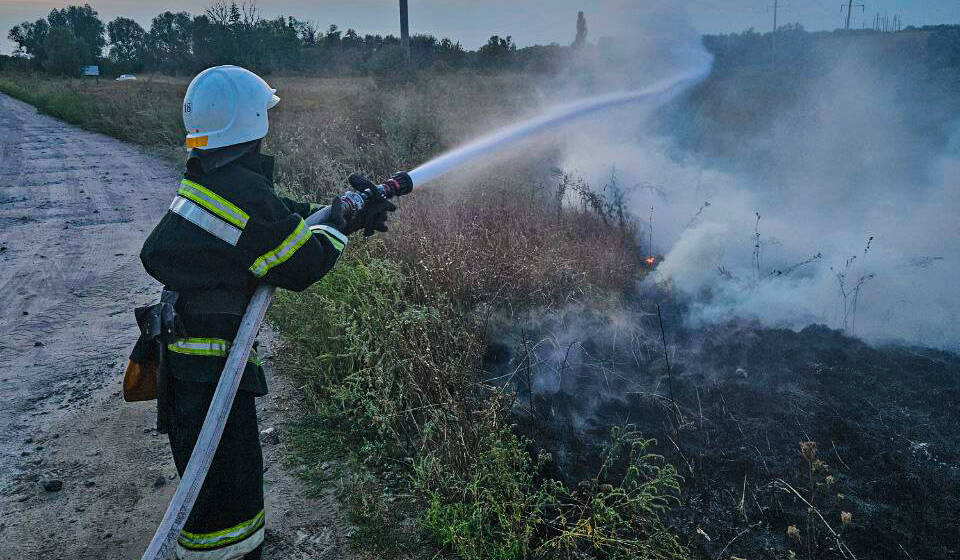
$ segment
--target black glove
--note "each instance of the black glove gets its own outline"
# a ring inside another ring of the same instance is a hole
[[[388,231],[386,224],[389,212],[394,212],[397,207],[383,196],[372,181],[359,174],[351,174],[348,179],[349,185],[359,191],[368,191],[366,200],[362,209],[353,216],[341,231],[348,235],[363,229],[364,238],[371,236],[377,231],[384,232]]]
[[[322,225],[327,225],[336,229],[342,233],[348,235],[347,229],[348,225],[345,215],[345,207],[344,203],[339,196],[335,196],[329,207],[329,215],[322,223]]]

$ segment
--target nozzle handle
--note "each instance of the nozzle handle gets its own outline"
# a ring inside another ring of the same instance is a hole
[[[413,183],[409,175],[405,172],[399,172],[383,183],[375,187],[381,197],[389,199],[409,194],[413,189]],[[340,199],[344,204],[345,217],[349,220],[354,214],[362,210],[367,201],[373,194],[370,188],[362,191],[348,191],[341,195]],[[326,206],[306,218],[307,225],[314,225],[326,222],[329,217],[330,207]]]

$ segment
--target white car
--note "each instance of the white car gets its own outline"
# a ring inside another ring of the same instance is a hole
[[[137,79],[135,75],[131,74],[123,74],[116,78],[116,81],[128,81],[135,80]]]

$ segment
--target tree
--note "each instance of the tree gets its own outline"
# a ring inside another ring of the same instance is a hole
[[[480,64],[482,67],[490,69],[503,67],[511,62],[511,55],[516,51],[517,47],[512,41],[512,36],[502,38],[497,35],[493,35],[478,51]]]
[[[301,44],[295,20],[278,17],[272,20],[258,20],[251,33],[251,37],[255,38],[256,45],[251,51],[250,62],[253,67],[265,72],[283,69],[293,69],[301,66],[300,50]]]
[[[225,26],[229,25],[231,6],[223,0],[216,0],[207,7],[204,14],[210,23]]]
[[[46,58],[45,44],[49,30],[49,23],[44,19],[39,19],[34,22],[24,22],[10,29],[8,35],[8,39],[18,45],[16,53],[30,56],[37,66],[41,65]]]
[[[582,48],[585,45],[588,31],[586,19],[583,11],[579,11],[578,13],[576,25],[576,35],[572,46],[576,49]]]
[[[150,31],[147,36],[147,44],[152,64],[159,66],[179,70],[186,70],[191,67],[192,49],[192,20],[190,14],[186,12],[175,13],[167,11],[153,18]]]
[[[110,44],[110,58],[119,65],[131,70],[139,70],[143,66],[146,43],[146,34],[143,28],[134,20],[122,17],[118,17],[109,23],[107,27]]]
[[[300,21],[294,19],[294,25],[298,31],[300,39],[304,47],[313,48],[318,45],[318,31],[315,25],[310,22]]]
[[[45,49],[47,56],[43,66],[48,72],[70,76],[79,76],[82,66],[92,62],[90,55],[91,50],[84,40],[76,36],[72,30],[66,27],[56,26],[50,28],[45,43]]]
[[[241,12],[236,2],[231,2],[229,9],[228,22],[230,26],[234,27],[238,25],[241,21]]]
[[[338,25],[331,24],[323,40],[323,44],[324,48],[340,48],[341,33],[338,29]]]
[[[51,28],[58,27],[65,28],[71,31],[76,39],[80,40],[85,46],[85,59],[93,63],[103,55],[103,49],[106,44],[104,23],[99,19],[97,12],[87,3],[82,6],[72,5],[62,9],[52,9],[47,19]],[[64,36],[62,36],[57,40],[62,40]]]
[[[341,40],[341,47],[344,49],[358,49],[363,47],[363,39],[359,36],[355,30],[351,28],[344,34]]]

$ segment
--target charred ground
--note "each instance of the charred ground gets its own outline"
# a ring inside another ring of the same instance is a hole
[[[958,413],[954,404],[960,391],[960,357],[952,353],[902,346],[874,347],[819,324],[797,332],[738,322],[695,331],[678,326],[673,313],[665,319],[675,401],[670,400],[670,378],[664,358],[656,311],[634,314],[638,322],[626,328],[607,317],[593,316],[571,353],[534,351],[532,371],[516,370],[520,393],[529,395],[524,379],[532,379],[534,390],[520,408],[520,426],[540,448],[554,452],[552,476],[575,481],[595,479],[610,427],[630,424],[659,443],[654,449],[675,464],[684,478],[683,490],[670,521],[685,535],[700,558],[716,558],[721,552],[749,558],[787,558],[790,549],[802,557],[843,558],[825,523],[790,490],[791,485],[820,512],[845,545],[861,558],[951,558],[960,550],[956,527],[960,491]],[[524,332],[556,343],[574,323],[583,326],[584,317],[578,312],[576,318],[559,316],[545,330]],[[522,352],[536,343],[516,341],[514,362],[531,361]],[[812,464],[801,451],[801,442],[817,442]],[[786,530],[797,526],[798,537],[791,540]],[[841,512],[852,514],[848,524],[841,521]],[[538,375],[553,379],[548,383],[537,382]]]

